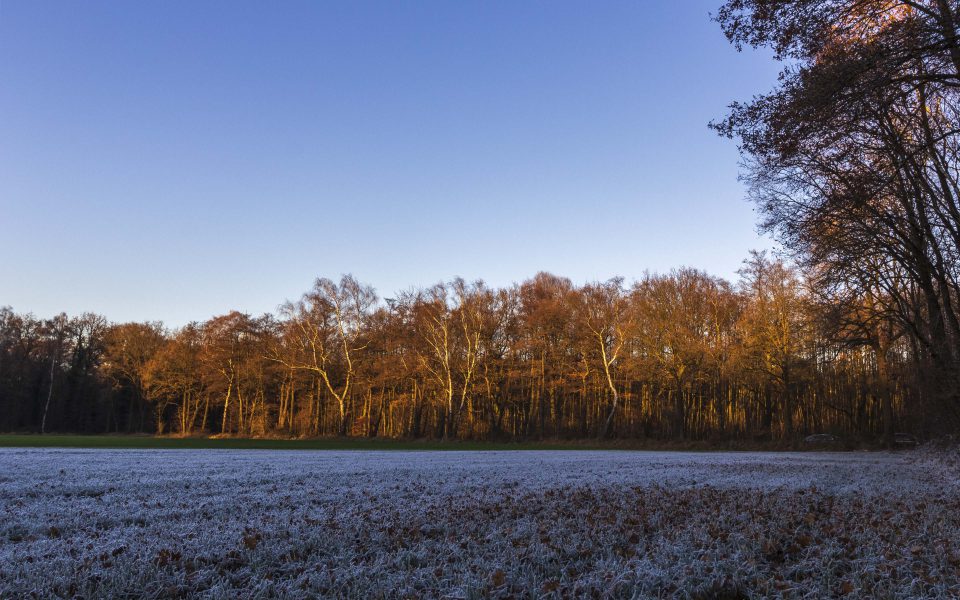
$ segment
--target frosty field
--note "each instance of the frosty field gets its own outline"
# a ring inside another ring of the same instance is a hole
[[[941,457],[918,454],[857,454],[669,453],[601,451],[429,452],[0,449],[0,598],[11,597],[431,597],[435,598],[560,597],[957,597],[960,593],[960,485],[957,467]]]

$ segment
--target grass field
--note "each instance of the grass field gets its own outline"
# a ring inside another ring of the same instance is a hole
[[[173,437],[158,437],[146,435],[56,435],[0,434],[0,448],[58,448],[125,449],[244,449],[267,450],[496,450],[568,450],[579,449],[588,450],[616,447],[587,443],[528,442],[522,443],[471,442],[457,441],[418,441],[358,438],[262,439],[239,438]]]
[[[0,450],[0,598],[290,598],[294,597],[479,599],[484,598],[947,598],[960,596],[960,480],[956,463],[924,459],[922,453],[481,452],[284,452],[5,448]]]

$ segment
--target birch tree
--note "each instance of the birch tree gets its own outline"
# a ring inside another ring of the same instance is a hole
[[[588,340],[587,352],[598,360],[611,399],[606,418],[599,432],[599,438],[607,437],[620,403],[620,396],[615,380],[618,363],[631,331],[633,316],[624,293],[622,278],[614,278],[606,282],[589,284],[583,287],[577,296],[576,309],[576,318]]]
[[[284,331],[288,352],[280,353],[273,358],[292,369],[307,371],[318,377],[326,391],[336,402],[339,420],[338,433],[343,436],[349,432],[351,397],[357,371],[357,362],[366,347],[364,328],[378,299],[372,287],[360,283],[351,275],[344,275],[338,284],[329,279],[323,278],[317,280],[312,290],[295,303],[288,302],[281,309]]]

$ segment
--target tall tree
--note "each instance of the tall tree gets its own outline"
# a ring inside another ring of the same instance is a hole
[[[129,398],[127,409],[126,430],[129,432],[144,429],[147,407],[153,398],[150,374],[152,359],[166,341],[162,324],[154,322],[144,323],[125,323],[110,327],[105,335],[104,365],[107,373],[116,385],[123,388]]]
[[[285,320],[285,333],[290,353],[276,355],[276,359],[291,368],[317,374],[325,389],[336,402],[338,411],[338,434],[347,435],[349,427],[352,388],[357,371],[357,358],[366,349],[365,327],[377,299],[372,287],[359,283],[352,275],[344,275],[338,284],[325,278],[316,281],[313,289],[296,302],[284,304],[281,312]]]
[[[606,437],[610,432],[613,421],[620,404],[620,396],[615,379],[619,360],[630,335],[633,322],[630,306],[625,295],[622,278],[615,278],[602,283],[588,284],[582,288],[576,298],[575,313],[578,324],[587,338],[585,348],[586,354],[596,360],[610,396],[610,402],[605,419],[599,432],[599,437]]]
[[[772,47],[780,59],[789,61],[775,90],[746,104],[734,104],[728,119],[713,125],[723,134],[738,138],[749,165],[746,176],[769,230],[775,232],[806,269],[832,269],[853,286],[877,280],[877,266],[886,273],[878,279],[891,284],[901,272],[906,275],[905,287],[888,291],[892,298],[915,295],[918,301],[898,302],[896,320],[907,323],[929,364],[930,393],[939,399],[936,423],[960,423],[960,314],[956,305],[960,267],[960,128],[960,55],[957,0],[729,0],[716,17],[734,44]]]

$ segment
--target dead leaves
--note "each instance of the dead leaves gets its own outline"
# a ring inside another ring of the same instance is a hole
[[[160,568],[162,568],[174,563],[179,563],[182,558],[181,552],[169,549],[161,549],[157,554],[153,561],[154,565]]]
[[[242,543],[245,548],[249,550],[254,550],[259,544],[263,538],[262,532],[247,529],[242,538]]]

